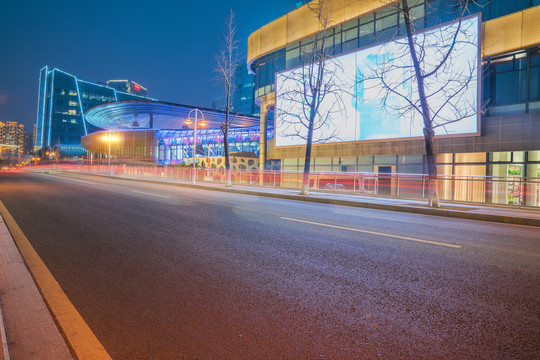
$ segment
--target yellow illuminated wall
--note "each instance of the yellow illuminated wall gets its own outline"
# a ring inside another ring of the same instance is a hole
[[[248,48],[247,61],[250,63],[257,58],[309,36],[320,30],[320,25],[313,11],[309,8],[309,4],[306,4],[273,21],[252,33],[248,39]],[[328,8],[330,12],[330,26],[333,27],[348,21],[377,10],[397,1],[389,0],[384,1],[378,0],[327,0]]]
[[[534,45],[540,44],[540,5],[502,17],[484,22],[482,28],[482,56],[490,56]],[[319,23],[308,5],[304,5],[266,25],[252,33],[248,40],[248,51],[247,60],[248,64],[258,58],[313,34],[319,30]],[[344,23],[377,10],[397,1],[371,0],[329,0],[329,7],[331,14],[331,27]]]

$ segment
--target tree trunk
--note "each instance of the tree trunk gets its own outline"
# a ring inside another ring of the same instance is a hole
[[[224,145],[225,155],[224,153],[225,161],[225,185],[226,187],[230,187],[232,186],[231,175],[229,150],[228,141],[228,126],[227,129],[224,133],[225,133],[224,138]]]
[[[426,157],[428,172],[428,206],[434,208],[439,208],[440,206],[438,183],[438,177],[436,163],[436,155],[434,151],[433,137],[434,138],[433,130],[429,129],[424,129],[424,133],[426,153]]]
[[[305,158],[302,184],[301,195],[309,195],[310,183],[310,172],[311,160],[312,142],[314,125],[315,114],[312,106],[309,125],[307,137]]]
[[[418,93],[422,112],[424,126],[423,130],[424,134],[428,173],[428,193],[429,195],[428,206],[435,208],[440,207],[438,192],[437,170],[436,163],[436,157],[434,151],[434,134],[430,112],[425,91],[424,78],[421,73],[420,62],[417,57],[410,19],[410,11],[407,0],[403,0],[402,3],[407,34],[408,43],[417,82]]]

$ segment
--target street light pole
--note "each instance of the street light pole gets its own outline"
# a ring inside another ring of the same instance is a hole
[[[194,133],[193,155],[193,169],[192,180],[193,184],[196,184],[196,154],[197,146],[196,148],[197,138],[198,114],[199,112],[201,115],[201,126],[205,126],[204,120],[204,116],[201,110],[194,108],[189,112],[187,120],[186,119],[185,124],[189,125],[192,121],[190,120],[192,112],[195,112]]]
[[[111,147],[112,137],[111,130],[109,130],[109,142],[108,140],[109,145],[108,160],[108,164],[110,170],[111,162]]]

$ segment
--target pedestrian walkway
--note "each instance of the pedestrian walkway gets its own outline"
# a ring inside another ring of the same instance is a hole
[[[69,349],[63,337],[57,327],[13,239],[2,216],[0,219],[0,291],[1,299],[0,328],[2,332],[2,350],[0,358],[4,360],[14,359],[37,360],[63,360],[73,359]]]
[[[342,192],[310,192],[309,196],[301,195],[298,189],[288,189],[247,185],[235,185],[228,187],[221,183],[199,182],[195,185],[191,182],[167,178],[151,177],[144,177],[121,174],[116,174],[117,178],[164,183],[169,183],[181,186],[209,190],[278,198],[338,205],[359,207],[382,210],[395,211],[456,218],[514,224],[540,227],[540,209],[530,208],[519,208],[508,206],[492,206],[470,203],[462,203],[442,202],[439,208],[431,208],[427,206],[427,201],[397,198],[369,196]]]

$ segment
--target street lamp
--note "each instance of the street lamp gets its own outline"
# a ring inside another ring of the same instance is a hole
[[[108,141],[108,163],[110,169],[111,161],[111,145],[112,141],[116,141],[117,139],[117,138],[112,136],[112,133],[110,129],[109,132],[108,136],[103,137],[104,142],[105,141]]]
[[[198,122],[198,115],[200,112],[201,118],[200,126],[205,127],[206,125],[202,111],[196,108],[193,108],[189,113],[187,118],[184,123],[184,124],[189,125],[192,123],[191,120],[191,116],[192,112],[195,112],[194,125],[194,133],[193,156],[193,170],[192,181],[194,185],[196,182],[196,161],[195,163],[196,155],[197,130]]]

